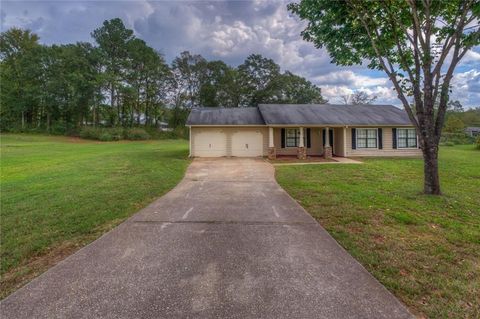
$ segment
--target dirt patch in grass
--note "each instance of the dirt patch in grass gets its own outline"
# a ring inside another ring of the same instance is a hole
[[[62,242],[56,246],[50,247],[44,251],[24,261],[24,262],[1,276],[0,283],[0,299],[4,298],[13,292],[26,284],[36,277],[74,253],[105,233],[109,231],[121,223],[123,220],[113,220],[95,228],[91,233],[72,240]]]
[[[14,268],[2,275],[0,282],[0,299],[4,298],[33,279],[70,255],[81,247],[78,243],[72,242],[65,242],[58,246],[50,248],[49,250],[37,256],[35,256],[29,259],[24,263]]]

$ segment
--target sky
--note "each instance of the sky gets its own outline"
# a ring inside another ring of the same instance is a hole
[[[168,63],[181,52],[187,50],[192,53],[199,54],[210,60],[220,59],[233,66],[241,64],[249,54],[258,53],[275,61],[281,68],[302,76],[321,87],[323,95],[332,103],[341,103],[341,96],[361,90],[378,97],[375,103],[401,105],[384,72],[370,70],[365,66],[342,67],[332,64],[328,52],[323,49],[317,49],[310,43],[303,40],[300,33],[306,25],[287,10],[286,6],[289,1],[280,0],[202,1],[121,1],[117,0],[103,1],[59,1],[2,1],[0,3],[1,32],[13,26],[29,29],[40,36],[40,41],[45,44],[62,44],[83,41],[94,42],[89,34],[106,20],[118,17],[122,19],[128,28],[133,29],[137,37],[145,40],[147,44],[163,53]],[[464,57],[458,66],[452,83],[453,89],[451,99],[458,100],[467,108],[480,106],[480,47],[476,47]]]

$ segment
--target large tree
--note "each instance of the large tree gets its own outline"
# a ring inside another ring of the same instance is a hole
[[[183,96],[182,105],[187,108],[191,108],[200,106],[199,101],[199,95],[202,81],[202,77],[206,70],[207,62],[201,55],[192,54],[188,51],[184,51],[177,57],[173,61],[171,67],[175,83],[174,89],[178,91],[177,94]]]
[[[270,102],[294,104],[310,104],[315,103],[320,104],[327,103],[327,101],[321,94],[321,88],[312,83],[304,78],[287,71],[275,79],[276,84],[272,85],[276,90],[275,94]]]
[[[117,18],[105,21],[101,27],[94,30],[91,34],[99,46],[99,48],[103,58],[105,67],[104,72],[104,78],[108,86],[108,90],[110,94],[110,103],[112,110],[116,105],[118,121],[123,116],[121,113],[121,106],[118,100],[119,91],[121,90],[121,85],[124,78],[124,70],[126,66],[128,55],[128,43],[134,39],[133,30],[127,29],[120,18]]]
[[[12,28],[0,34],[0,80],[1,84],[0,97],[1,120],[2,126],[20,123],[21,127],[25,128],[26,124],[30,124],[34,121],[35,105],[37,104],[39,92],[38,87],[38,78],[39,70],[38,57],[42,49],[38,43],[39,37],[30,31],[16,28]]]
[[[273,60],[262,56],[259,54],[251,54],[238,68],[239,78],[239,82],[242,88],[242,97],[241,106],[255,106],[261,103],[267,103],[275,93],[278,83],[274,80],[280,76],[280,66],[276,64]]]
[[[303,0],[298,3],[293,3],[288,6],[290,10],[308,23],[302,34],[305,40],[313,42],[317,48],[325,47],[336,64],[343,65],[361,64],[365,61],[369,62],[368,67],[384,71],[392,83],[401,102],[418,133],[424,160],[424,193],[429,194],[441,194],[438,167],[438,147],[446,113],[450,90],[450,86],[454,71],[459,62],[472,47],[479,44],[480,32],[478,24],[480,13],[480,2],[476,0],[452,0],[448,1],[418,0],[395,0],[375,1],[353,0]]]
[[[240,92],[237,81],[238,79],[238,74],[236,70],[226,64],[225,62],[217,60],[218,61],[211,61],[206,64],[205,70],[201,77],[201,82],[199,96],[199,102],[201,106],[216,107],[237,107],[239,104],[239,98]]]

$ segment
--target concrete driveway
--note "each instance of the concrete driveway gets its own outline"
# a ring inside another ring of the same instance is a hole
[[[274,180],[274,167],[260,159],[197,159],[191,165],[183,181],[174,189],[104,236],[71,256],[1,302],[1,318],[262,318],[412,318],[408,310],[328,235]]]

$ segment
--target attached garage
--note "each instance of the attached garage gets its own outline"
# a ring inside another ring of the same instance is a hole
[[[257,127],[239,127],[235,128],[227,127],[216,128],[200,127],[190,127],[191,138],[191,156],[196,157],[221,157],[225,156],[240,157],[259,157],[266,155],[266,147],[268,132],[265,128]]]
[[[234,132],[231,139],[231,156],[242,157],[254,157],[263,156],[264,146],[264,140],[262,132],[259,130],[255,130],[245,130]]]
[[[192,137],[193,138],[192,145],[192,156],[199,157],[218,157],[227,156],[227,133],[223,130],[200,129],[195,132]]]
[[[209,108],[193,109],[190,114],[187,123],[190,129],[190,155],[193,157],[220,157],[224,156],[241,157],[258,157],[267,155],[268,135],[268,129],[257,107],[250,107],[248,108]]]

